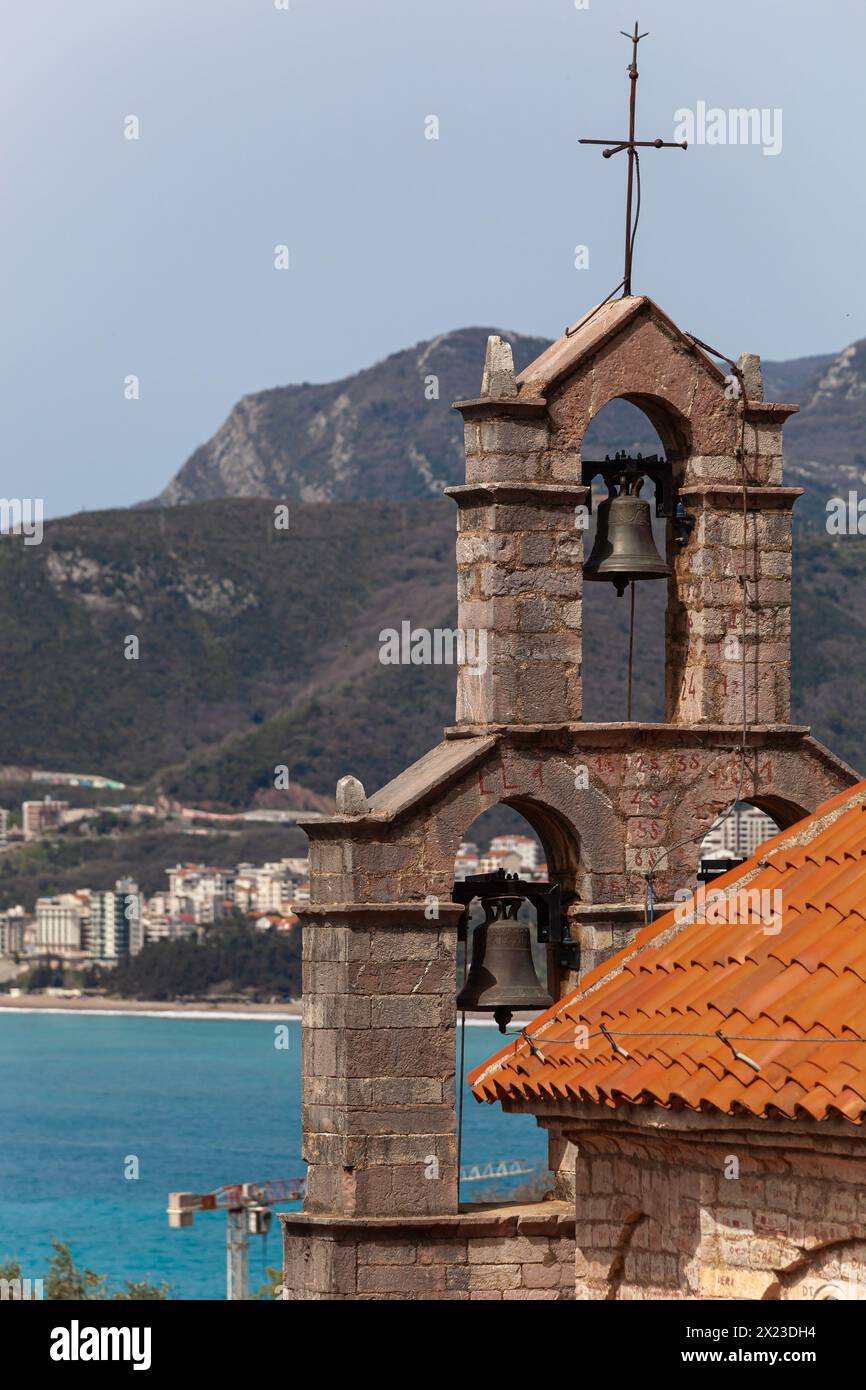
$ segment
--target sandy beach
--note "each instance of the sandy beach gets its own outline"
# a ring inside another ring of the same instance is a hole
[[[13,997],[0,993],[0,1013],[9,1011],[130,1015],[152,1016],[163,1015],[175,1018],[236,1020],[246,1018],[264,1021],[302,1018],[302,1002],[298,1000],[281,1003],[198,1001],[150,1001],[92,996],[77,998],[66,998],[41,994],[23,994]],[[467,1026],[492,1025],[492,1015],[474,1012],[467,1014]],[[531,1021],[530,1016],[515,1016],[509,1026],[509,1037]]]
[[[148,1001],[92,996],[77,998],[66,998],[41,994],[22,994],[16,997],[0,994],[0,1011],[22,1010],[27,1011],[76,1012],[96,1014],[166,1014],[174,1017],[213,1018],[240,1018],[247,1017],[265,1019],[300,1018],[302,1011],[301,1000],[282,1003],[224,1002],[203,1000],[191,1002],[169,1001]]]

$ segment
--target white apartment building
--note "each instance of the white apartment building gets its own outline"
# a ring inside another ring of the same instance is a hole
[[[490,843],[489,852],[494,855],[502,853],[516,856],[519,868],[526,871],[531,871],[537,868],[540,857],[540,846],[537,840],[530,836],[519,834],[495,836]]]
[[[149,904],[142,918],[142,931],[144,944],[150,944],[154,942],[166,940],[174,940],[194,935],[199,929],[193,921],[187,921],[163,915],[156,915],[152,913]]]
[[[460,881],[479,872],[479,860],[480,854],[478,845],[470,841],[461,841],[455,860],[455,879]]]
[[[87,935],[87,950],[92,958],[108,964],[115,964],[138,952],[143,945],[142,914],[142,902],[137,883],[131,878],[118,879],[113,890],[92,893],[89,928]]]
[[[251,914],[284,913],[296,902],[308,900],[309,892],[308,878],[309,868],[307,859],[292,858],[269,863],[259,866],[244,863],[239,865],[234,885],[234,901],[240,911]]]
[[[237,870],[198,865],[179,865],[167,870],[169,882],[168,897],[169,917],[191,916],[197,925],[209,925],[223,915],[225,902],[234,902],[234,888]]]
[[[31,924],[33,919],[20,904],[0,912],[0,956],[9,956],[22,953],[25,947],[25,928]]]
[[[36,928],[36,951],[62,955],[71,955],[83,952],[86,948],[90,909],[90,895],[88,889],[71,893],[37,899],[35,906]]]
[[[779,829],[776,823],[770,816],[748,803],[740,801],[732,813],[718,818],[702,841],[700,851],[701,860],[727,854],[737,858],[750,858],[764,842],[777,834]]]

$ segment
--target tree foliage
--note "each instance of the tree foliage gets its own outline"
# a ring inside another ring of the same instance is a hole
[[[288,999],[298,997],[301,988],[299,932],[288,936],[271,929],[262,931],[249,924],[243,916],[236,913],[207,930],[202,941],[190,938],[150,943],[136,956],[112,970],[93,969],[87,976],[88,983],[105,985],[113,992],[127,998],[161,1001],[190,996],[200,998],[207,996],[244,994],[250,997]]]

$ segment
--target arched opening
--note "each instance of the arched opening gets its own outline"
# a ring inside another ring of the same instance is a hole
[[[477,1106],[465,1081],[466,1074],[506,1042],[489,1011],[465,1013],[465,1027],[458,1028],[456,1074],[463,1091],[458,1093],[458,1127],[460,1134],[460,1198],[463,1203],[499,1201],[536,1201],[552,1188],[546,1136],[531,1116],[503,1114],[498,1106]],[[482,813],[466,831],[456,855],[455,878],[460,883],[473,876],[503,870],[533,884],[548,880],[552,871],[547,856],[560,867],[576,856],[554,814],[529,804],[522,806],[526,816],[514,806],[501,803]],[[532,966],[540,986],[556,996],[548,981],[547,948],[536,941],[536,912],[528,902],[521,904],[516,920],[529,928]],[[462,991],[473,959],[473,934],[486,917],[477,899],[469,907],[467,939],[458,946],[457,990]],[[534,1011],[516,1012],[507,1026],[509,1036],[516,1036],[530,1020]]]
[[[592,480],[592,510],[584,540],[583,638],[583,720],[603,722],[631,719],[638,722],[662,722],[665,710],[665,624],[668,586],[662,579],[631,583],[620,597],[613,583],[588,580],[586,568],[598,536],[599,504],[609,495],[600,472]],[[654,422],[646,404],[619,398],[612,400],[592,419],[582,440],[581,457],[586,478],[586,466],[614,461],[620,456],[636,460],[654,458],[675,465],[665,442],[665,435],[678,461],[684,445],[673,426],[664,426],[662,412],[653,407]],[[654,484],[646,479],[639,496],[648,502],[652,539],[660,559],[671,565],[668,521],[656,516]],[[634,606],[634,632],[631,647],[632,681],[629,702],[628,680],[632,601]]]
[[[698,879],[703,882],[709,882],[753,856],[763,843],[775,836],[783,826],[771,812],[767,803],[760,804],[756,801],[740,800],[730,806],[714,821],[701,842],[699,850]],[[784,818],[783,803],[774,802],[774,809]]]

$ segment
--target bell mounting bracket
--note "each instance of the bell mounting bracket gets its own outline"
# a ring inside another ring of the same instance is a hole
[[[472,875],[453,883],[452,901],[465,904],[466,909],[458,925],[458,940],[465,941],[468,933],[468,907],[477,897],[483,904],[486,899],[499,898],[506,892],[509,896],[518,896],[529,902],[535,908],[538,942],[555,946],[557,965],[575,972],[579,967],[579,943],[573,940],[562,916],[560,887],[558,883],[523,880],[516,874],[509,874],[503,868],[489,873]]]
[[[581,483],[590,489],[587,500],[588,508],[592,510],[591,482],[600,474],[611,492],[618,478],[628,483],[634,483],[638,478],[649,478],[655,486],[655,516],[672,520],[675,543],[681,547],[686,544],[696,523],[695,517],[685,511],[673,482],[671,466],[667,460],[655,454],[644,457],[639,451],[634,458],[622,452],[613,458],[606,456],[604,461],[584,460],[581,467]]]
[[[644,477],[651,479],[655,487],[655,516],[671,519],[675,516],[676,501],[670,464],[664,459],[655,454],[644,457],[640,452],[634,457],[621,453],[612,459],[608,456],[602,461],[583,461],[581,467],[581,483],[588,487],[596,476],[601,475],[610,490],[617,479],[623,476],[628,483]],[[592,500],[590,491],[588,504],[591,511]]]

